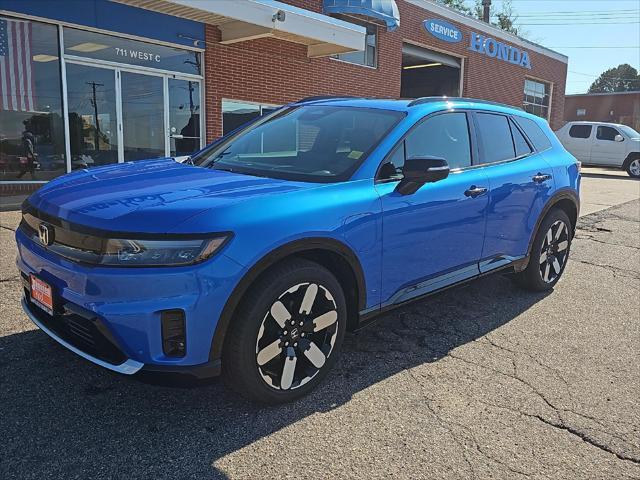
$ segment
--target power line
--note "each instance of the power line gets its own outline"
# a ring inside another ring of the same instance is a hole
[[[547,48],[557,48],[578,49],[640,49],[640,46],[552,46]]]
[[[610,25],[633,24],[640,24],[640,21],[622,21],[618,22],[582,22],[560,23],[521,23],[517,22],[517,25],[526,26],[531,26],[535,25],[542,26],[562,26],[585,25]]]
[[[639,79],[636,77],[617,77],[605,76],[604,78],[608,80],[614,80],[631,81]],[[587,73],[578,72],[569,70],[568,72],[570,73],[596,78],[598,78],[602,75],[585,74]]]

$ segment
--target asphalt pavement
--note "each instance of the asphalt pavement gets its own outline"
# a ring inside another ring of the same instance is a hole
[[[585,175],[582,198],[601,210],[581,218],[565,274],[552,293],[532,294],[517,289],[506,276],[494,275],[384,315],[377,324],[347,337],[342,357],[331,375],[314,393],[292,404],[266,408],[250,404],[226,391],[220,382],[197,388],[173,388],[148,384],[103,370],[77,357],[36,329],[19,309],[20,285],[14,266],[13,231],[18,221],[18,213],[0,214],[0,479],[118,478],[277,479],[377,478],[612,479],[640,478],[640,201],[611,196],[639,186],[639,181]]]

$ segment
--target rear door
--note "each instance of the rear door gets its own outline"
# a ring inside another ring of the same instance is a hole
[[[587,124],[574,124],[569,127],[567,133],[564,143],[565,148],[578,160],[584,163],[590,163],[591,152],[593,140],[593,125]]]
[[[526,255],[530,238],[543,208],[553,191],[552,169],[545,160],[542,153],[544,149],[551,148],[551,144],[542,130],[532,120],[522,117],[518,117],[519,124],[507,115],[484,112],[476,112],[474,116],[480,148],[480,162],[489,180],[490,188],[486,230],[480,270],[484,272],[503,265]],[[532,136],[536,135],[537,149],[534,145],[534,141],[524,134],[529,129]]]
[[[624,137],[619,130],[614,127],[605,125],[597,125],[591,157],[591,163],[603,165],[618,166],[622,165],[626,155],[626,146]],[[623,141],[618,142],[615,139],[617,135],[623,136]]]

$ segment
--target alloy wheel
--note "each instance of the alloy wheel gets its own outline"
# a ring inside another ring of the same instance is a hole
[[[301,387],[317,375],[333,351],[340,321],[335,300],[327,288],[315,283],[300,283],[283,292],[266,313],[260,327],[256,344],[256,361],[260,375],[268,386],[278,390],[291,390]]]
[[[569,239],[569,230],[563,221],[559,220],[552,224],[548,231],[542,244],[539,259],[540,272],[542,279],[545,283],[553,283],[560,275],[568,257]]]
[[[629,165],[629,171],[633,177],[640,177],[640,159],[634,159]]]

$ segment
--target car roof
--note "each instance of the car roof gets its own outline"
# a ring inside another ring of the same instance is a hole
[[[565,125],[595,125],[614,126],[618,126],[616,127],[625,126],[622,124],[614,123],[610,122],[588,121],[570,121]]]
[[[293,104],[296,105],[348,106],[366,108],[374,108],[406,112],[418,110],[428,113],[433,111],[446,110],[453,108],[463,108],[484,110],[510,114],[515,114],[540,119],[525,112],[519,108],[485,100],[461,97],[448,97],[444,96],[432,97],[424,97],[413,99],[361,98],[357,97],[318,96],[305,98]]]

